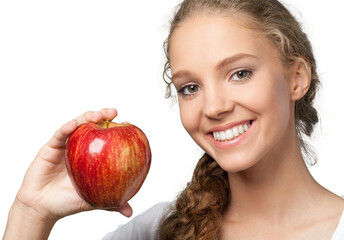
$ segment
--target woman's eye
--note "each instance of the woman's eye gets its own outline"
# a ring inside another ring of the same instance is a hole
[[[188,85],[184,87],[183,87],[178,91],[182,94],[187,96],[188,95],[192,95],[198,92],[200,88],[198,85],[192,84],[193,85]]]
[[[241,70],[236,72],[232,75],[231,80],[238,81],[242,81],[247,79],[250,78],[252,71],[250,70]]]

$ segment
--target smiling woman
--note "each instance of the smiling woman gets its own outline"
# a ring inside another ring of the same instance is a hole
[[[167,84],[167,96],[171,96],[172,88],[176,88],[182,125],[190,136],[204,152],[197,164],[191,180],[173,203],[162,203],[155,206],[104,237],[108,240],[115,239],[205,240],[210,239],[306,239],[337,240],[344,239],[344,200],[319,184],[310,174],[307,164],[312,165],[317,161],[304,139],[311,136],[319,116],[313,105],[319,84],[316,63],[310,42],[300,25],[287,9],[278,0],[184,0],[178,7],[171,24],[169,36],[165,42],[166,63],[164,70],[164,79]],[[4,239],[46,239],[54,225],[61,218],[78,212],[95,209],[78,195],[68,178],[64,162],[66,140],[80,123],[114,119],[117,115],[116,109],[103,109],[96,112],[88,112],[62,126],[41,150],[28,170],[21,188],[10,211]],[[126,216],[131,216],[132,210],[127,202],[115,210]]]
[[[165,65],[165,80],[168,84],[167,95],[171,92],[169,88],[173,84],[177,90],[181,119],[184,127],[197,144],[205,151],[196,168],[192,180],[177,200],[174,210],[165,220],[160,229],[161,239],[207,239],[254,239],[258,236],[262,239],[331,239],[336,228],[344,207],[344,202],[341,198],[326,190],[314,180],[308,170],[304,160],[310,159],[311,164],[315,164],[315,159],[310,148],[304,143],[303,136],[310,136],[318,119],[317,110],[312,106],[319,82],[317,74],[315,61],[310,43],[299,24],[284,6],[277,1],[261,0],[257,1],[249,0],[242,1],[232,0],[185,0],[181,5],[172,23],[169,37],[164,44],[167,61]],[[265,226],[275,226],[272,230]]]

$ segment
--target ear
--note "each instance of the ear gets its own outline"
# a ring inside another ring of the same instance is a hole
[[[311,80],[311,70],[310,66],[306,60],[302,58],[296,58],[295,62],[292,68],[290,82],[290,94],[291,100],[296,101],[302,98],[307,92],[310,86]]]

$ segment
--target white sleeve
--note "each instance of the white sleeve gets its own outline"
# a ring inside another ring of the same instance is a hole
[[[333,236],[332,236],[331,240],[343,240],[344,238],[344,211],[343,211],[340,219],[339,224],[338,224]]]
[[[171,205],[168,201],[164,203],[160,203],[147,210],[141,214],[137,216],[125,225],[121,225],[113,232],[111,232],[104,237],[103,240],[153,240],[157,239],[158,235],[158,229],[162,219],[169,213]]]

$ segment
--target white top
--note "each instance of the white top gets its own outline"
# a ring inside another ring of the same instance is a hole
[[[331,240],[343,240],[344,238],[344,211],[343,211],[340,219],[339,224],[338,224],[333,236],[332,236]]]
[[[137,216],[125,225],[121,225],[113,232],[111,232],[104,237],[103,240],[157,240],[159,226],[161,221],[170,211],[171,203],[167,202],[163,202],[165,203],[160,203],[147,210],[141,214]]]
[[[170,211],[171,203],[166,202],[164,203],[160,203],[147,210],[141,214],[137,216],[125,225],[121,225],[113,232],[111,232],[104,237],[103,240],[157,240],[158,235],[158,231],[161,219],[163,219]],[[344,240],[344,210],[339,222],[333,236],[332,236],[331,240]]]

